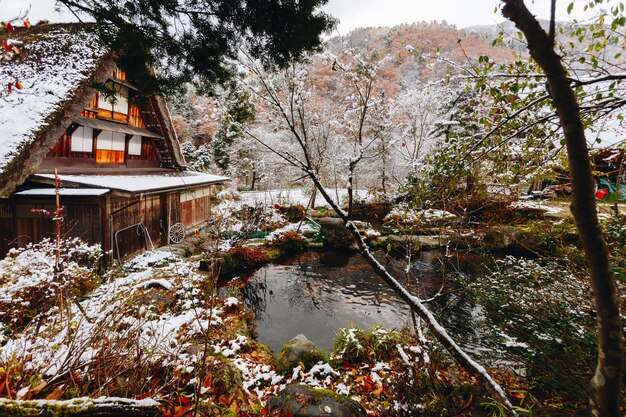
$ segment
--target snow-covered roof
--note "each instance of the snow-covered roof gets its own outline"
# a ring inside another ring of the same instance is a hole
[[[228,177],[189,171],[171,172],[129,175],[59,175],[59,178],[63,184],[73,184],[78,186],[99,187],[131,193],[137,193],[154,192],[167,189],[184,189],[188,187],[193,187],[221,183],[229,181]],[[37,174],[33,177],[54,181],[54,174]]]
[[[45,24],[26,28],[16,28],[6,43],[20,48],[13,51],[7,51],[0,58],[0,197],[9,197],[14,190],[33,174],[37,173],[41,164],[58,140],[73,123],[92,126],[97,129],[118,131],[155,138],[160,142],[159,161],[163,168],[182,169],[185,164],[165,102],[162,97],[151,95],[147,97],[145,108],[140,109],[143,119],[148,118],[149,126],[158,126],[158,134],[147,130],[94,119],[86,120],[79,115],[91,101],[97,91],[96,85],[111,79],[116,67],[113,54],[99,44],[91,24]],[[12,91],[6,95],[9,83],[13,86]]]
[[[24,47],[10,59],[0,59],[0,86],[6,91],[8,84],[20,81],[22,90],[13,87],[11,92],[0,99],[0,172],[35,139],[40,131],[47,128],[52,114],[71,100],[81,85],[90,79],[106,52],[98,43],[94,34],[86,30],[86,26],[73,24],[39,25],[29,29],[21,28],[9,35]]]
[[[111,189],[103,188],[60,188],[59,191],[60,196],[66,197],[77,196],[100,196],[108,193]],[[15,193],[15,195],[22,196],[55,196],[56,192],[55,188],[37,188],[35,189],[29,189],[25,190]]]

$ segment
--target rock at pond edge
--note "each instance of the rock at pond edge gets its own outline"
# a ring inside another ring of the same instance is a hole
[[[366,417],[366,412],[361,405],[347,397],[325,389],[317,389],[309,386],[297,384],[292,384],[287,387],[277,396],[271,399],[268,405],[271,412],[278,411],[294,417]]]
[[[315,344],[308,339],[303,334],[299,334],[284,344],[278,357],[277,364],[278,370],[282,373],[291,371],[294,367],[298,366],[299,362],[303,363],[307,369],[318,362],[327,360],[327,354],[322,350],[315,346]]]

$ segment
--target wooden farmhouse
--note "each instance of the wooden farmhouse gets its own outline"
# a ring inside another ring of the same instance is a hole
[[[62,233],[66,237],[79,237],[90,243],[100,243],[105,251],[120,259],[154,245],[166,244],[172,237],[207,220],[211,209],[211,196],[228,178],[187,170],[165,102],[161,97],[143,94],[141,88],[116,67],[111,54],[101,47],[86,26],[75,24],[53,24],[17,30],[1,41],[8,45],[0,62],[0,83],[4,90],[0,98],[0,255],[4,255],[9,248],[52,237],[55,229],[52,217],[56,208],[55,169],[60,181],[60,203],[63,207]]]

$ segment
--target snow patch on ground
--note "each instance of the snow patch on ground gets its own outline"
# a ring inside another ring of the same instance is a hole
[[[281,190],[272,190],[260,191],[242,192],[242,198],[245,202],[252,203],[259,203],[272,206],[275,204],[286,205],[301,205],[305,207],[308,205],[311,197],[309,192],[304,191],[301,189],[285,189]],[[347,189],[339,189],[336,193],[334,189],[326,189],[327,193],[336,201],[338,195],[340,204],[347,201]],[[371,196],[367,190],[354,190],[355,199],[361,201],[367,201],[371,199]],[[329,207],[329,205],[318,192],[314,207]]]
[[[510,207],[514,209],[533,209],[542,210],[548,213],[553,214],[557,214],[563,212],[563,208],[555,207],[549,205],[541,204],[537,202],[531,201],[525,201],[521,200],[519,201],[515,201],[510,204]]]

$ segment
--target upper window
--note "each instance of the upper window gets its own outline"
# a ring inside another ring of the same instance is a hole
[[[98,135],[96,147],[98,150],[125,151],[125,134],[120,132],[103,131]]]
[[[139,155],[139,157],[142,153],[142,137],[137,135],[135,135],[130,138],[128,145],[128,154],[131,155]]]
[[[128,114],[129,104],[129,91],[128,87],[109,81],[105,83],[107,89],[115,91],[114,95],[108,95],[103,92],[99,92],[98,97],[98,108],[124,114]]]
[[[89,127],[80,126],[72,133],[71,140],[71,152],[93,152],[93,129]]]
[[[97,136],[96,147],[96,163],[124,164],[125,134],[119,132],[103,131]]]

